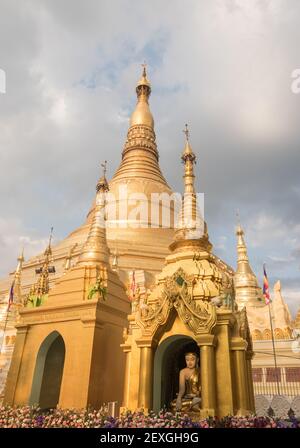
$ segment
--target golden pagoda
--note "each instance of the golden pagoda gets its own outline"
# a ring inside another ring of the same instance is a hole
[[[197,205],[194,169],[196,158],[190,143],[188,129],[185,130],[186,142],[181,159],[184,165],[184,193],[178,217],[175,212],[176,206],[172,191],[160,171],[153,118],[149,106],[151,87],[144,66],[142,76],[136,87],[137,105],[132,115],[120,166],[110,182],[106,178],[106,163],[103,175],[97,184],[95,198],[85,223],[44,255],[35,257],[23,264],[23,291],[29,298],[37,292],[44,299],[21,310],[13,359],[7,381],[4,402],[8,404],[38,404],[43,408],[56,407],[81,408],[89,405],[97,407],[108,401],[115,401],[124,408],[158,409],[163,406],[171,406],[176,397],[179,375],[188,352],[200,359],[199,383],[201,390],[199,398],[201,405],[197,416],[243,414],[254,411],[254,404],[251,371],[252,343],[245,309],[238,310],[236,305],[232,269],[212,253],[206,224]],[[50,257],[56,273],[48,277]],[[8,289],[5,281],[0,284],[0,293]],[[35,271],[41,269],[40,279],[36,282]],[[163,217],[169,213],[168,226]]]
[[[251,268],[249,261],[246,244],[244,238],[244,231],[240,224],[236,228],[237,244],[237,268],[234,277],[234,282],[236,294],[236,302],[240,309],[247,305],[248,306],[260,307],[264,305],[263,300],[263,294],[261,289],[258,285],[257,279]]]
[[[246,307],[251,332],[253,340],[271,340],[271,334],[269,308],[266,304],[261,288],[259,287],[257,279],[250,265],[247,249],[244,237],[244,231],[239,223],[236,230],[237,240],[237,268],[234,277],[234,284],[237,304],[240,309]],[[274,286],[274,298],[270,306],[274,329],[274,337],[277,339],[291,339],[292,331],[292,322],[289,310],[281,295],[281,286],[279,280]]]

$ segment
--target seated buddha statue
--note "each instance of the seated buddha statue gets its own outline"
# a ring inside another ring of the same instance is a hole
[[[179,391],[177,395],[177,399],[172,400],[171,405],[171,409],[175,411],[191,412],[190,411],[196,412],[200,410],[201,396],[200,371],[198,363],[199,359],[196,353],[192,352],[185,353],[186,367],[180,370],[179,379]]]

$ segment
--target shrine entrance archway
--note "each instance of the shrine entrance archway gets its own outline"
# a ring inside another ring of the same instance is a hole
[[[54,331],[45,338],[39,349],[36,362],[32,386],[30,401],[30,405],[37,405],[42,409],[55,408],[59,402],[59,398],[65,357],[65,344],[61,335],[56,331]]]

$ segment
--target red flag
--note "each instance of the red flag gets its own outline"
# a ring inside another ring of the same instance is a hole
[[[265,303],[268,305],[269,305],[271,301],[270,297],[269,288],[268,276],[267,278],[265,263],[263,266],[264,275],[263,284],[263,294],[265,299]]]

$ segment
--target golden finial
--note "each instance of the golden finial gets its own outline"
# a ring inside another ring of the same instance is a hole
[[[79,258],[78,264],[107,264],[109,257],[109,251],[106,240],[105,218],[106,194],[110,189],[105,176],[107,169],[107,162],[106,160],[100,165],[103,169],[103,175],[97,183],[96,190],[96,204],[93,218],[90,227],[87,239],[82,248]]]
[[[53,234],[53,227],[51,227],[48,245],[44,253],[45,257],[44,261],[41,267],[35,270],[36,274],[40,274],[40,275],[35,285],[33,284],[27,297],[26,302],[31,301],[29,302],[36,303],[32,306],[37,306],[41,305],[44,297],[48,294],[49,290],[49,274],[55,274],[55,266],[50,266],[50,258],[52,254],[51,245]],[[33,302],[33,292],[37,297],[38,302]]]
[[[241,226],[240,216],[239,209],[237,209],[236,212],[236,223],[237,221],[236,227],[236,231],[237,235],[242,234],[243,234],[243,230]]]
[[[151,113],[149,107],[148,100],[151,93],[151,84],[147,78],[146,67],[145,63],[141,65],[143,68],[142,75],[136,86],[136,90],[138,101],[135,109],[131,116],[130,121],[130,126],[141,125],[145,125],[151,128],[154,126],[154,121]]]
[[[148,98],[151,92],[151,86],[149,81],[147,78],[147,74],[146,69],[147,65],[144,61],[144,63],[140,65],[143,67],[142,74],[142,76],[137,85],[137,87],[136,89],[138,97],[142,96],[140,95],[144,95]]]
[[[51,245],[53,234],[53,225],[50,230],[49,240],[48,245],[44,253],[44,255],[46,255],[48,257],[52,254]]]
[[[186,137],[186,143],[185,148],[182,154],[181,161],[186,164],[186,163],[188,160],[191,164],[196,163],[196,157],[190,145],[189,139],[190,133],[189,129],[188,128],[188,124],[185,124],[185,128],[183,131]]]
[[[106,175],[107,169],[107,162],[105,159],[104,163],[101,164],[101,166],[103,169],[103,177],[107,176]]]
[[[190,140],[189,139],[189,135],[188,124],[185,124],[185,129],[183,130],[183,134],[184,133],[186,137],[186,141]]]
[[[51,243],[53,235],[53,225],[50,230],[49,243],[49,247],[51,244]]]
[[[107,166],[107,162],[105,159],[104,163],[101,163],[101,167],[103,168],[103,175],[99,180],[97,183],[96,187],[96,191],[97,193],[101,191],[103,192],[107,192],[109,189],[109,187],[106,178]]]
[[[144,68],[143,69],[142,76],[146,78],[147,74],[146,76],[146,69],[147,65],[145,60],[143,64],[140,65]]]
[[[21,264],[24,260],[24,245],[23,243],[21,252],[17,259]]]
[[[22,299],[21,286],[21,281],[22,267],[24,259],[24,246],[23,244],[22,249],[22,250],[20,254],[17,259],[18,261],[17,267],[14,276],[14,304],[19,305],[23,305]]]
[[[237,226],[236,231],[237,241],[238,265],[238,267],[241,262],[243,265],[247,265],[246,270],[252,273],[252,271],[249,264],[249,260],[247,251],[247,247],[244,238],[244,231],[241,225],[239,211],[237,210],[236,214],[238,223]],[[243,269],[245,270],[245,266]]]
[[[236,215],[237,227],[240,228],[241,228],[241,224],[240,215],[239,209],[236,210]]]
[[[243,239],[244,231],[241,225],[239,209],[237,209],[236,212],[236,219],[237,223],[236,230],[236,235],[239,237],[243,237],[239,240],[239,244],[245,244]]]

